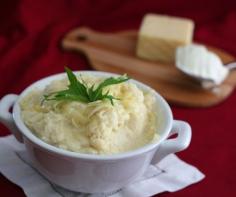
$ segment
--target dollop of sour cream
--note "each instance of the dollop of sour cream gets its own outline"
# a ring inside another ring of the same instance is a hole
[[[223,64],[221,60],[215,53],[208,51],[206,47],[202,45],[196,44],[189,44],[191,45],[182,46],[177,48],[176,53],[176,65],[179,69],[184,71],[184,72],[197,77],[205,79],[209,79],[211,80],[217,85],[221,84],[227,76],[229,72],[229,71]]]
[[[139,88],[133,83],[129,82],[108,86],[105,91],[109,90],[109,93],[120,100],[114,100],[114,105],[111,105],[110,101],[106,100],[97,101],[90,103],[84,103],[77,101],[46,101],[42,104],[43,95],[60,90],[66,89],[68,82],[66,78],[62,80],[57,80],[52,82],[42,90],[34,90],[28,93],[20,102],[22,119],[26,125],[34,134],[47,143],[60,148],[80,153],[99,154],[111,154],[124,152],[139,148],[147,144],[158,140],[159,136],[157,132],[157,119],[155,97],[152,91],[144,91]],[[99,84],[104,78],[86,75],[82,79],[90,86],[93,84]]]

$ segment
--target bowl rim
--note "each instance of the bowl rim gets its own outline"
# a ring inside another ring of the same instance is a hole
[[[25,137],[39,147],[44,150],[64,156],[75,158],[90,160],[113,160],[124,159],[142,154],[150,151],[158,147],[164,140],[168,138],[173,122],[173,115],[169,105],[163,97],[157,92],[149,86],[145,84],[134,79],[131,79],[130,82],[135,84],[139,87],[145,90],[154,90],[154,94],[159,107],[161,105],[165,117],[166,123],[164,126],[164,130],[158,141],[151,143],[145,145],[134,150],[129,151],[121,153],[111,154],[106,155],[100,154],[94,154],[80,153],[67,150],[54,146],[45,142],[41,139],[35,135],[33,133],[24,123],[22,119],[21,119],[19,102],[27,93],[37,86],[44,84],[42,83],[48,84],[52,81],[61,79],[65,77],[67,73],[61,73],[57,74],[54,74],[36,81],[23,90],[19,96],[13,107],[13,118],[17,127],[23,136]],[[76,74],[89,74],[97,76],[121,76],[118,74],[108,72],[98,71],[82,70],[84,71],[72,71]]]

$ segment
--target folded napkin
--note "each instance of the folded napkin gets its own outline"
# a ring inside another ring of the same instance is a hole
[[[10,136],[0,138],[0,172],[11,181],[21,187],[24,191],[27,197],[81,197],[128,197],[132,196],[141,197],[148,197],[165,191],[172,192],[182,189],[194,183],[201,181],[205,176],[196,168],[179,159],[176,155],[172,154],[163,159],[162,161],[155,165],[150,165],[142,177],[124,188],[120,190],[104,194],[86,194],[69,191],[55,185],[47,180],[36,171],[32,165],[23,144],[18,143],[12,135]]]

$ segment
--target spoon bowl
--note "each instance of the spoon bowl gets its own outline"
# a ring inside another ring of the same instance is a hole
[[[185,67],[180,66],[176,66],[178,69],[179,70],[184,74],[189,76],[199,82],[202,86],[204,88],[208,89],[213,88],[219,85],[221,85],[216,83],[215,82],[212,78],[208,77],[204,77],[196,74],[197,73],[192,73],[187,71],[184,69],[183,68]],[[232,62],[224,65],[227,70],[229,71],[228,73],[222,81],[221,83],[226,79],[230,72],[232,70],[236,69],[236,62]]]

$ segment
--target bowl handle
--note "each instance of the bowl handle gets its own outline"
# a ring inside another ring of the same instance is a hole
[[[13,116],[11,112],[10,111],[11,108],[14,104],[18,98],[18,95],[13,94],[9,94],[5,96],[0,100],[0,122],[8,128],[16,138],[18,141],[22,143],[23,141],[22,135],[17,128],[13,119]]]
[[[153,164],[155,164],[162,160],[163,158],[172,153],[175,153],[181,151],[185,149],[189,146],[191,139],[191,129],[190,125],[186,122],[177,120],[174,120],[172,129],[171,130],[169,136],[174,135],[172,134],[177,134],[177,136],[176,138],[168,139],[162,142],[159,148],[154,155],[154,156],[151,162]]]

